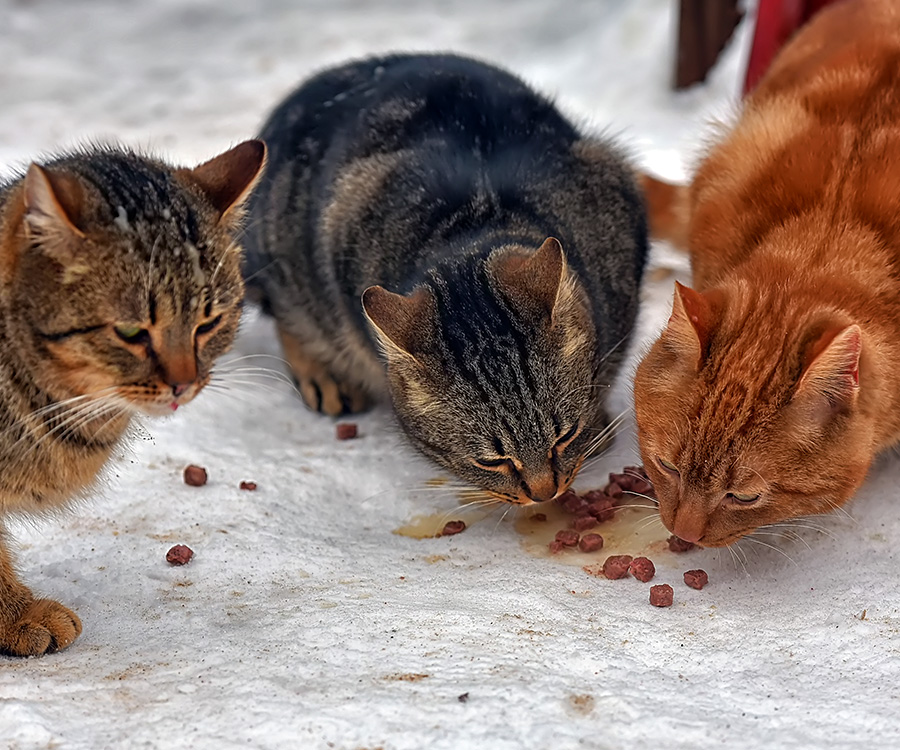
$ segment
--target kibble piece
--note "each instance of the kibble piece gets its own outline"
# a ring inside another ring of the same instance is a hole
[[[698,590],[702,589],[708,582],[708,574],[702,569],[688,570],[683,574],[684,582],[691,587]]]
[[[180,544],[172,547],[166,554],[166,559],[169,564],[178,566],[187,564],[193,557],[193,551],[185,545],[181,545]]]
[[[594,533],[588,533],[581,537],[578,545],[581,552],[587,553],[594,552],[602,548],[604,543],[603,537],[601,535]]]
[[[535,522],[547,522],[547,515],[544,513],[534,513],[529,519]]]
[[[624,577],[628,574],[629,568],[633,558],[629,555],[615,555],[607,558],[603,565],[603,572],[606,578],[611,579],[620,579]]]
[[[339,440],[344,440],[356,438],[358,433],[357,423],[336,423],[336,438]]]
[[[550,542],[548,546],[551,554],[557,554],[566,548],[566,546],[557,540],[553,540],[555,541]]]
[[[587,505],[583,499],[574,494],[566,500],[562,507],[569,513],[576,515],[584,512],[587,507]]]
[[[250,481],[241,481],[239,487],[241,490],[254,491],[257,489],[257,483]]]
[[[573,547],[578,545],[580,537],[579,533],[573,530],[566,529],[557,532],[555,540],[567,547]]]
[[[467,527],[465,522],[460,520],[452,521],[446,523],[441,532],[441,536],[454,535],[463,532]]]
[[[568,490],[559,496],[554,500],[558,505],[563,506],[572,498],[578,496],[572,490]]]
[[[694,548],[695,545],[691,542],[682,539],[674,535],[672,535],[667,539],[668,547],[671,551],[679,553],[688,551]]]
[[[573,528],[580,533],[584,532],[595,527],[598,523],[597,519],[590,515],[585,515],[576,517],[573,522]]]
[[[637,557],[632,561],[629,569],[634,578],[642,582],[648,582],[655,576],[655,567],[652,561],[645,557]]]
[[[184,469],[183,478],[185,484],[192,486],[202,486],[206,484],[208,480],[208,477],[206,469],[202,467],[194,465],[189,465]]]
[[[674,592],[671,586],[667,584],[651,585],[649,597],[650,602],[653,606],[660,607],[668,607],[673,604]]]

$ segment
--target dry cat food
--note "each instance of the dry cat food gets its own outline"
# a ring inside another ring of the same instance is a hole
[[[241,490],[254,491],[257,489],[257,483],[250,481],[241,481],[239,487]]]
[[[630,565],[629,570],[633,577],[642,582],[648,582],[655,576],[655,567],[652,561],[645,557],[638,557],[633,559]]]
[[[586,553],[590,553],[598,550],[602,548],[604,543],[603,537],[601,535],[594,533],[588,533],[581,537],[578,546],[580,551]]]
[[[649,600],[652,605],[658,607],[668,607],[673,604],[674,594],[673,588],[669,584],[652,585],[650,591]]]
[[[455,521],[451,521],[446,523],[439,536],[445,536],[454,535],[460,533],[466,529],[466,522],[459,520]]]
[[[192,486],[202,486],[207,483],[208,477],[206,469],[202,467],[194,465],[189,465],[184,469],[183,478],[185,484]]]
[[[691,587],[698,590],[702,589],[708,582],[708,574],[702,569],[688,570],[683,574],[684,582]]]
[[[620,579],[624,577],[628,574],[629,568],[633,558],[629,555],[615,555],[607,558],[603,565],[603,574],[608,579]]]
[[[356,438],[358,433],[357,424],[353,423],[337,423],[336,428],[336,436],[338,440],[344,440]]]
[[[186,564],[193,558],[193,551],[185,545],[178,544],[170,548],[166,555],[166,561],[172,565],[180,566]]]
[[[667,540],[668,548],[672,551],[677,553],[686,552],[694,548],[695,545],[691,542],[682,539],[672,534]]]
[[[591,515],[585,515],[581,516],[578,516],[573,520],[572,525],[575,531],[582,533],[593,528],[598,525],[598,520]]]

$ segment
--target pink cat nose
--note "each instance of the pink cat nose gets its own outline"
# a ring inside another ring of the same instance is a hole
[[[172,385],[173,393],[175,397],[179,397],[181,395],[191,387],[191,383],[177,383]]]

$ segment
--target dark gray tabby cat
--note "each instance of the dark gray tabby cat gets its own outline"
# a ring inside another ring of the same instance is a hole
[[[308,406],[331,415],[357,411],[389,389],[399,421],[413,443],[434,460],[497,497],[519,504],[552,499],[570,485],[592,440],[605,425],[604,394],[616,370],[636,316],[639,284],[647,250],[644,210],[637,186],[619,151],[606,140],[583,135],[546,100],[507,72],[473,60],[449,55],[394,55],[350,63],[312,77],[276,109],[260,134],[269,147],[270,165],[251,201],[245,272],[250,292],[276,320],[284,351]]]

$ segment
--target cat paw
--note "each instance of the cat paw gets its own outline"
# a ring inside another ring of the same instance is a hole
[[[39,599],[31,602],[16,621],[6,626],[0,626],[0,653],[16,656],[36,656],[61,650],[69,646],[81,633],[82,625],[79,617],[71,610],[56,601],[45,599]]]
[[[306,405],[313,410],[332,416],[337,416],[365,411],[370,406],[367,394],[360,389],[354,389],[338,383],[332,378],[326,374],[321,374],[316,377],[297,378],[297,387]]]

